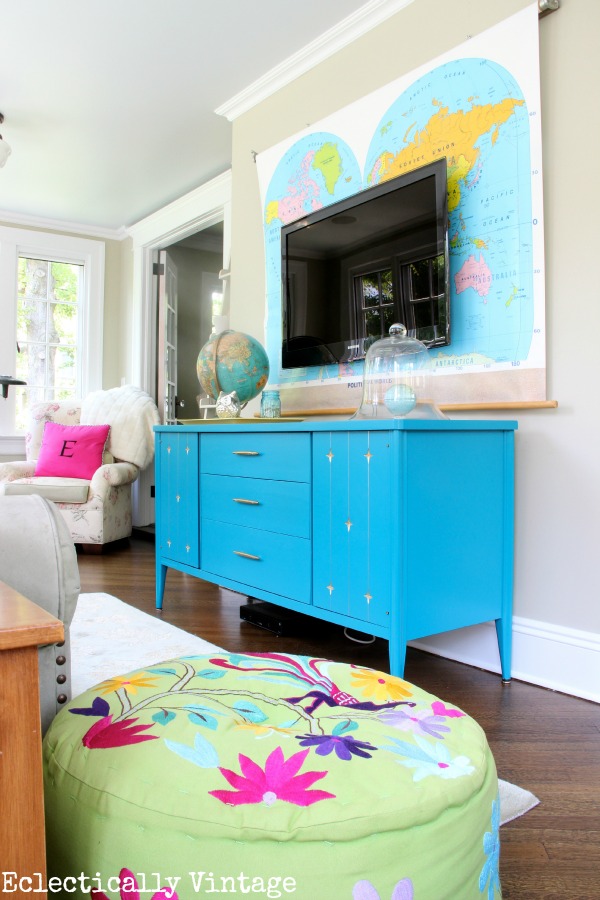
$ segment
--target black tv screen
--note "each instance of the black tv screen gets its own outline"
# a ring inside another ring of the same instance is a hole
[[[443,159],[410,171],[308,215],[281,229],[283,317],[282,368],[293,368],[351,362],[363,358],[371,343],[387,335],[391,325],[398,321],[406,326],[408,333],[431,347],[450,344],[450,324],[448,262],[447,159]]]

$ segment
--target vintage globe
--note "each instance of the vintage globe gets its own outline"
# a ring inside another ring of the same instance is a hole
[[[258,395],[267,383],[269,375],[269,362],[265,349],[257,340],[245,333],[228,330],[211,336],[200,351],[197,362],[197,374],[202,389],[216,400],[220,392],[229,393],[235,391],[240,402],[244,404]]]

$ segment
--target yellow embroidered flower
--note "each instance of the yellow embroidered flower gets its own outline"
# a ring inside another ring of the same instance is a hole
[[[365,698],[373,698],[378,704],[391,700],[398,700],[402,698],[411,696],[412,692],[407,682],[399,678],[384,673],[366,669],[358,669],[352,672],[352,685],[360,690]]]
[[[292,730],[271,725],[262,725],[244,721],[236,720],[236,728],[252,732],[257,738],[267,737],[273,734],[278,734],[284,737],[289,737]]]
[[[156,676],[147,676],[143,674],[137,675],[113,677],[101,683],[100,687],[102,694],[107,694],[120,688],[125,688],[132,694],[136,694],[138,688],[154,687],[157,679]]]

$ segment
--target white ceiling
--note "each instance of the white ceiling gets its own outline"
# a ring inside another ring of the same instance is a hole
[[[113,229],[129,225],[230,168],[231,122],[214,111],[293,55],[346,27],[360,17],[407,4],[407,0],[245,0],[3,0],[0,21],[0,111],[6,117],[0,131],[13,152],[0,172],[0,215],[30,216]]]

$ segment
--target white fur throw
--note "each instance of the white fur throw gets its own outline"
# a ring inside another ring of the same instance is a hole
[[[132,385],[126,385],[121,387],[89,394],[82,402],[81,411],[81,424],[109,424],[111,428],[107,448],[117,460],[127,461],[143,469],[150,464],[154,455],[154,440],[153,425],[160,423],[158,411],[153,399],[144,391]]]

